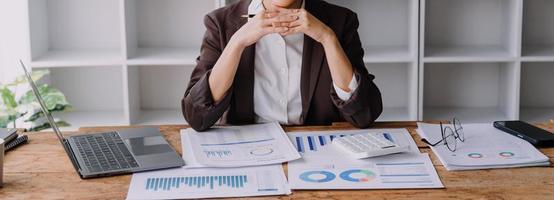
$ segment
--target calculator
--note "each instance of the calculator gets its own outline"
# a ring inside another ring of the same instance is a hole
[[[401,146],[394,143],[384,138],[379,137],[374,134],[370,133],[364,134],[359,134],[342,137],[333,140],[332,144],[340,149],[352,157],[358,159],[380,156],[398,153],[405,152],[409,150],[409,146]]]

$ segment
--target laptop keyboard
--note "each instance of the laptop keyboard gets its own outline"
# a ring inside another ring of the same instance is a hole
[[[97,172],[127,169],[138,167],[138,164],[120,137],[116,132],[108,132],[104,133],[72,137],[80,154],[84,161],[84,165],[88,168],[90,172]]]

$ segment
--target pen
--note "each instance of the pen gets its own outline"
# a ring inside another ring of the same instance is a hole
[[[255,17],[255,14],[249,14],[245,15],[241,15],[242,18],[251,18]]]

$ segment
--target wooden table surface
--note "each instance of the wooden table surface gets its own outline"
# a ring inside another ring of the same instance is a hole
[[[246,199],[264,199],[269,198],[294,199],[440,199],[554,199],[554,166],[540,167],[504,169],[447,172],[436,157],[419,139],[414,130],[416,126],[414,122],[394,122],[392,123],[378,123],[375,128],[407,128],[417,142],[421,152],[428,152],[446,189],[373,190],[293,191],[293,195],[253,198]],[[131,175],[84,180],[79,178],[54,134],[50,132],[41,132],[37,133],[24,133],[29,136],[30,143],[22,146],[13,151],[6,153],[4,171],[4,185],[0,190],[0,199],[124,199],[127,193]],[[179,130],[187,127],[179,125],[160,126],[161,131],[173,146],[181,153]],[[308,127],[285,127],[285,131],[328,130],[338,130],[353,129],[349,124],[339,123],[332,126]],[[92,127],[90,128],[81,128],[79,132],[66,133],[67,135],[82,134],[88,132],[111,130],[124,127]],[[539,150],[554,161],[554,148],[543,148]],[[554,133],[554,122],[539,124],[539,126]]]

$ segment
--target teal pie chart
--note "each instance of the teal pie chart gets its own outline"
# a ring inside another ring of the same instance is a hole
[[[371,171],[362,169],[351,169],[353,170],[348,170],[341,173],[340,176],[341,179],[352,182],[369,182],[375,178],[375,174]]]
[[[250,151],[250,154],[257,156],[264,156],[272,154],[274,151],[273,149],[268,147],[269,148],[257,148]]]
[[[502,157],[506,157],[505,158],[509,157],[513,157],[515,154],[511,152],[505,151],[507,152],[501,152],[498,154]]]
[[[319,183],[329,182],[335,179],[336,177],[336,175],[331,172],[327,171],[307,171],[300,174],[299,178],[304,181],[306,182]]]
[[[471,158],[477,159],[482,158],[483,158],[483,155],[479,153],[469,153],[467,156]]]

